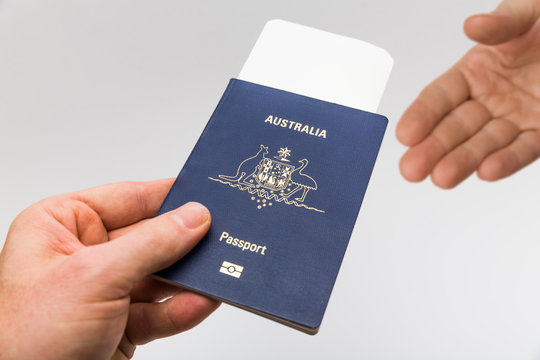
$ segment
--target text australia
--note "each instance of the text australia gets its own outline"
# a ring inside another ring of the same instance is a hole
[[[300,132],[310,135],[326,139],[327,134],[326,129],[322,129],[300,123],[279,117],[271,115],[269,115],[264,122],[267,123]]]

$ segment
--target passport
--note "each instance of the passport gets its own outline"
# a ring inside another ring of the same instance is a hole
[[[387,119],[383,116],[233,78],[161,207],[159,214],[170,211],[189,201],[197,201],[207,206],[212,215],[212,225],[207,235],[189,254],[172,266],[158,273],[160,277],[189,289],[258,313],[309,333],[315,333],[319,327],[358,214],[387,124]]]
[[[385,51],[365,42],[278,20],[267,23],[237,80],[231,79],[221,99],[158,213],[162,214],[193,200],[206,205],[212,214],[212,224],[208,233],[193,250],[178,262],[156,274],[162,280],[248,310],[310,334],[318,331],[363,199],[387,124],[387,118],[375,113],[392,65],[392,59]]]

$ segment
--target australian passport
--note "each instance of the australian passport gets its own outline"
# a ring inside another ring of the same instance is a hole
[[[364,196],[387,124],[387,119],[382,115],[241,79],[231,79],[213,114],[161,207],[160,214],[174,209],[192,200],[206,205],[212,214],[212,224],[205,238],[183,259],[157,274],[160,278],[188,289],[251,311],[311,334],[318,331]]]

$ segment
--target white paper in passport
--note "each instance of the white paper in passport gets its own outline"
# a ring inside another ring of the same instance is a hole
[[[280,20],[272,20],[267,22],[239,75],[239,79],[358,109],[372,112],[376,112],[393,65],[393,59],[385,50],[363,41]]]

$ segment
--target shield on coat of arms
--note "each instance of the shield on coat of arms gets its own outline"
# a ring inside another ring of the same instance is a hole
[[[278,191],[287,188],[291,175],[295,168],[294,166],[286,163],[271,159],[264,158],[259,162],[258,169],[255,175],[255,180],[260,186],[273,191]]]

